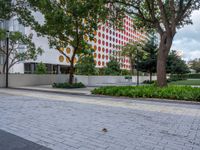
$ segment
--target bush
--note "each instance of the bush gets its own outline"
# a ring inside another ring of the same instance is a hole
[[[167,87],[161,88],[151,85],[147,86],[112,86],[97,88],[93,90],[92,89],[92,94],[108,95],[113,96],[122,96],[134,98],[153,98],[170,99],[185,100],[196,101],[200,101],[200,88],[196,88],[188,86],[177,86],[171,85]]]
[[[200,79],[200,74],[188,74],[187,73],[186,78],[191,79]]]
[[[176,74],[178,75],[170,75],[170,78],[166,81],[171,82],[175,81],[186,80],[187,79],[185,74],[179,74],[181,75]]]
[[[115,60],[111,60],[111,61],[107,63],[107,67],[105,67],[105,75],[117,75],[115,76],[120,75],[121,71],[119,62],[118,62]]]
[[[84,88],[85,86],[83,83],[79,82],[80,83],[75,83],[71,84],[67,83],[53,83],[52,87],[55,88]]]
[[[157,82],[155,80],[149,81],[151,80],[145,80],[144,79],[143,84],[155,84]]]
[[[97,68],[98,75],[105,75],[105,68]]]
[[[45,64],[41,62],[40,63],[36,65],[36,74],[46,74],[47,72],[47,68]]]
[[[97,73],[97,69],[95,67],[94,57],[91,55],[86,55],[80,58],[75,66],[76,70],[76,74],[79,75],[96,75]]]
[[[132,76],[126,76],[123,78],[130,80],[132,79]]]
[[[200,74],[185,74],[179,75],[175,74],[177,75],[171,75],[170,77],[170,81],[176,81],[190,79],[200,79]]]
[[[131,75],[131,74],[130,70],[128,70],[122,69],[121,71],[121,75]]]

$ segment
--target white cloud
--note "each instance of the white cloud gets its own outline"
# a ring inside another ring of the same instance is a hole
[[[192,15],[193,25],[187,25],[182,28],[183,29],[178,30],[173,43],[172,48],[172,49],[177,50],[182,50],[183,52],[183,58],[186,60],[188,60],[196,58],[200,58],[200,17],[200,11],[194,11]]]

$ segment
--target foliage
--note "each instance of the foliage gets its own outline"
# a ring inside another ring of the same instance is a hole
[[[193,60],[188,63],[192,66],[189,68],[193,69],[198,73],[200,73],[200,57],[198,60],[197,58]]]
[[[105,69],[105,75],[120,75],[121,72],[120,65],[116,60],[112,59],[111,58],[110,62],[107,63],[107,67]]]
[[[174,74],[169,76],[171,77],[169,78],[181,78],[182,80],[187,79],[200,79],[200,74],[182,74],[176,75],[178,74]]]
[[[132,79],[132,76],[126,76],[123,78],[130,80]]]
[[[9,70],[12,66],[21,61],[30,60],[36,60],[38,55],[41,55],[43,51],[40,47],[38,49],[32,41],[32,36],[31,34],[27,36],[19,32],[11,32],[9,36],[9,46],[8,55],[9,61],[8,68]],[[20,5],[14,5],[14,3],[11,3],[11,0],[0,0],[0,7],[1,5],[0,14],[0,20],[4,22],[5,21],[10,20],[14,15],[18,15],[18,11],[23,12],[24,15],[27,16],[29,15],[21,9]],[[6,39],[6,29],[1,29],[0,27],[0,42],[5,41]],[[0,52],[4,54],[6,57],[6,48],[5,44],[0,44]],[[5,61],[3,65],[3,72],[5,73],[6,66],[7,62]]]
[[[143,84],[156,84],[156,81],[154,80],[149,81],[151,80],[145,80],[144,79]]]
[[[12,8],[11,4],[11,0],[0,0],[0,7],[1,5],[0,14],[0,19],[4,20],[5,19],[9,19],[11,16]]]
[[[186,77],[188,79],[200,79],[200,74],[187,74]]]
[[[146,55],[145,55],[146,57],[141,58],[137,65],[139,66],[137,67],[139,71],[146,72],[150,74],[150,80],[152,80],[152,73],[156,73],[156,69],[157,57],[158,46],[157,45],[155,42],[155,36],[152,36],[147,42],[144,46],[143,49],[144,50]]]
[[[131,75],[131,72],[129,70],[121,69],[121,75]]]
[[[45,64],[41,62],[38,64],[37,63],[36,70],[36,74],[46,74],[47,72],[47,68]]]
[[[182,58],[178,56],[176,52],[177,51],[172,50],[174,51],[171,51],[168,57],[167,64],[167,73],[176,74],[185,74],[190,72],[188,67],[184,60],[180,59]]]
[[[83,83],[79,82],[80,83],[72,83],[74,84],[66,83],[53,83],[52,87],[55,88],[70,88],[68,89],[73,88],[85,88],[85,85]]]
[[[75,66],[76,70],[76,74],[81,75],[96,75],[97,73],[97,69],[95,67],[94,57],[91,55],[86,55],[84,56],[79,58],[79,59],[76,65]]]
[[[36,60],[38,55],[40,55],[44,52],[43,51],[40,47],[38,49],[32,41],[32,35],[26,36],[28,35],[23,35],[22,33],[18,32],[11,32],[9,36],[9,48],[8,52],[9,62],[9,69],[14,65],[19,62],[21,61],[30,60]],[[0,33],[2,33],[0,37],[0,41],[2,41],[6,40],[6,31],[2,29],[0,29]],[[0,52],[4,54],[6,57],[6,47],[5,45],[1,45],[0,48]],[[3,72],[5,73],[6,63],[7,63],[5,60],[3,68]]]
[[[200,101],[200,88],[195,88],[188,86],[176,86],[172,85],[165,87],[161,88],[151,85],[147,86],[113,86],[97,88],[93,90],[92,89],[92,94],[108,95],[113,96],[119,96],[135,98],[153,98],[170,99],[185,100],[196,101]]]
[[[30,0],[26,0],[31,7],[33,11],[38,11],[43,14],[44,18],[44,24],[35,23],[35,21],[28,19],[23,15],[22,21],[31,26],[37,32],[48,37],[50,46],[54,48],[60,52],[70,63],[70,73],[69,82],[72,83],[73,79],[75,59],[76,55],[87,54],[94,50],[89,43],[88,45],[88,41],[92,41],[94,38],[95,32],[97,29],[100,20],[103,24],[107,19],[110,19],[109,16],[117,16],[119,19],[121,15],[111,12],[109,8],[105,4],[105,0],[63,0],[59,1],[55,0],[44,0],[40,1]],[[68,55],[63,52],[64,47],[72,47],[72,54]],[[110,11],[112,15],[108,15]]]
[[[132,75],[134,74],[134,70],[136,62],[136,60],[139,56],[140,58],[141,59],[144,55],[144,51],[142,49],[143,46],[142,43],[138,42],[132,42],[127,44],[123,47],[122,52],[122,56],[125,56],[129,58],[131,67],[131,71]]]
[[[97,68],[98,75],[105,75],[105,67],[101,68]]]
[[[198,0],[108,0],[112,3],[117,3],[119,7],[118,6],[119,10],[122,7],[126,12],[134,17],[134,23],[136,27],[137,28],[141,29],[145,29],[145,31],[152,30],[158,32],[160,36],[160,40],[157,61],[157,72],[158,86],[163,87],[167,85],[166,72],[166,67],[167,57],[172,45],[173,39],[175,35],[177,32],[177,28],[180,28],[187,24],[191,24],[192,22],[191,18],[191,14],[194,10],[198,10],[200,7],[200,1]]]
[[[200,80],[195,79],[195,80],[190,79],[188,80],[184,80],[178,81],[170,82],[170,84],[175,85],[196,85],[200,86]]]
[[[168,82],[178,81],[182,80],[186,80],[187,79],[185,75],[183,74],[171,74],[169,80],[168,78]]]

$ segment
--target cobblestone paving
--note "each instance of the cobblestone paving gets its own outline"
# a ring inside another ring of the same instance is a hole
[[[6,90],[2,89],[0,92],[0,129],[11,133],[44,146],[57,150],[200,150],[200,105],[179,104],[165,103],[123,99],[119,100],[115,100],[110,98],[100,98],[90,97],[72,96],[35,92],[11,90]],[[106,128],[109,132],[102,132],[102,128]]]

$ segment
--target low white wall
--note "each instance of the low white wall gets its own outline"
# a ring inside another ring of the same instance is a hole
[[[5,79],[5,75],[1,74],[0,75],[0,88],[5,87],[6,82],[5,81],[6,77]]]
[[[54,74],[44,75],[28,74],[9,74],[9,87],[14,87],[29,86],[46,85],[48,85],[54,83],[54,82],[59,83],[67,82],[68,80],[68,75],[52,75]],[[5,75],[0,75],[0,87],[5,87]]]
[[[125,80],[125,76],[86,76],[76,75],[75,78],[76,82],[81,82],[87,86],[94,86],[104,84],[113,84],[122,83],[129,82],[126,78]],[[149,76],[140,76],[139,78],[139,82],[141,83],[145,80],[149,80]],[[137,82],[137,76],[132,76],[132,82],[135,83]],[[156,80],[156,76],[152,76],[152,80]]]
[[[45,85],[49,85],[55,82],[58,83],[68,82],[69,77],[67,76],[69,75],[56,75],[52,74],[46,75],[28,74],[9,74],[9,87],[15,87],[30,86]],[[75,75],[75,81],[77,82],[81,82],[87,86],[94,86],[106,84],[113,84],[129,82],[126,78],[125,80],[125,76],[85,76]],[[0,87],[5,87],[5,75],[1,74],[0,75]],[[144,81],[145,80],[149,80],[149,76],[140,76],[139,79],[140,79],[140,83]],[[132,76],[132,82],[136,84],[137,78],[136,76]],[[155,80],[156,80],[156,76],[153,76],[152,79]]]

